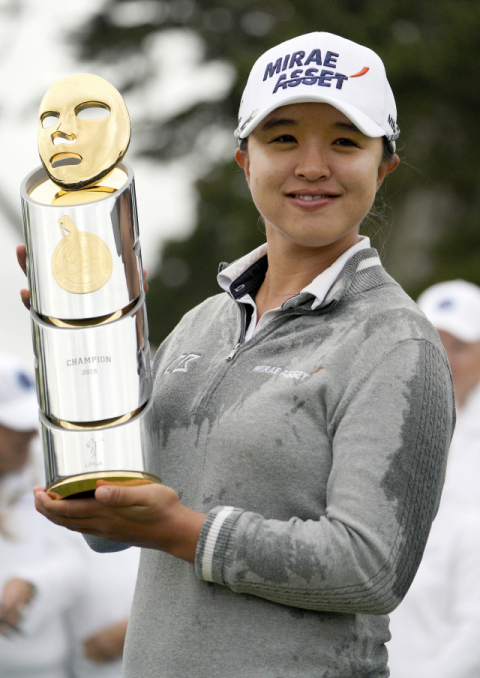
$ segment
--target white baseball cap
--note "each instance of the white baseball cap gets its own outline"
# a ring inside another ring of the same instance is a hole
[[[315,102],[328,103],[346,115],[367,137],[385,137],[392,142],[399,137],[400,131],[396,121],[397,112],[394,97],[386,76],[385,68],[379,56],[368,48],[336,35],[323,32],[313,32],[286,41],[269,50],[256,61],[250,73],[240,106],[238,125],[235,135],[238,139],[246,138],[268,114],[279,107],[294,103]]]
[[[436,329],[446,331],[461,340],[468,343],[480,341],[480,287],[462,280],[454,280],[434,285],[423,292],[417,300],[419,306]]]
[[[38,405],[34,380],[25,365],[17,358],[11,354],[0,353],[0,424],[11,429],[21,431],[29,431],[37,429],[39,424]]]

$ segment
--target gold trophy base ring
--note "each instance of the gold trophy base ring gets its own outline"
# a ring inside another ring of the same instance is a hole
[[[69,477],[47,486],[46,491],[57,495],[54,499],[76,498],[93,496],[97,486],[96,484],[99,479],[107,482],[129,486],[156,483],[161,483],[161,481],[157,476],[145,472],[125,471],[104,471],[81,474]]]

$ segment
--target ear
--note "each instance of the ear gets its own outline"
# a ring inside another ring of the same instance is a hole
[[[378,169],[377,179],[376,186],[376,192],[380,188],[386,176],[392,172],[396,169],[400,162],[399,156],[395,153],[392,160],[388,162],[385,161],[381,163]]]
[[[249,164],[249,158],[248,153],[243,153],[238,147],[235,152],[235,158],[239,166],[244,170],[248,184],[250,179]]]

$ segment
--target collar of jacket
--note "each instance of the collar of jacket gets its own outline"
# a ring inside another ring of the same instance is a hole
[[[338,304],[340,300],[385,284],[398,285],[384,269],[377,251],[373,247],[356,252],[346,264],[336,280],[327,293],[325,297],[312,312],[323,310],[327,307],[332,308]],[[302,292],[287,300],[282,306],[282,310],[286,310],[300,307],[306,311],[312,311],[312,306],[317,298],[309,292]],[[230,284],[230,294],[236,301],[238,296],[248,293],[248,289],[242,289],[245,279],[252,276],[252,268],[260,265],[261,259]],[[223,271],[229,264],[224,262],[219,265],[219,272]]]

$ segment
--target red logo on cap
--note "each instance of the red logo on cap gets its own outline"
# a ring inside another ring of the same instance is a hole
[[[351,78],[363,76],[365,74],[369,71],[369,67],[363,67],[358,73],[350,76]]]

